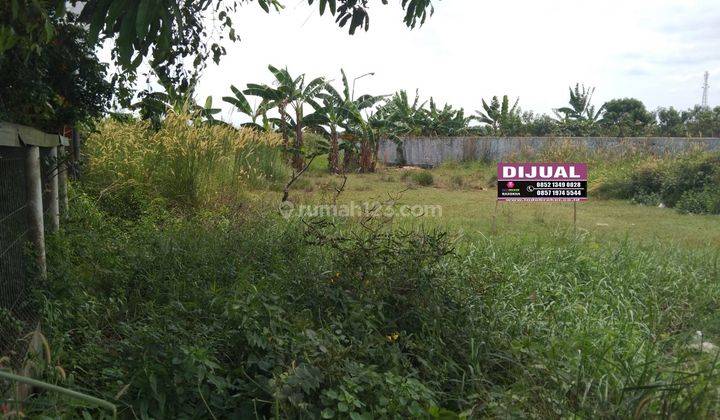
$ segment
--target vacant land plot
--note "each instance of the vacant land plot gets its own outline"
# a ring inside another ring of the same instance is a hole
[[[375,174],[360,174],[350,175],[344,190],[338,198],[338,203],[370,203],[406,205],[441,206],[441,214],[427,214],[423,217],[398,217],[396,222],[404,225],[425,224],[462,232],[469,237],[516,235],[544,236],[553,234],[559,230],[573,230],[573,203],[496,203],[496,193],[493,175],[494,167],[488,166],[457,167],[429,170],[387,168]],[[663,243],[667,245],[677,244],[687,248],[720,247],[720,216],[683,214],[673,209],[635,204],[625,200],[606,200],[593,197],[591,192],[590,201],[577,204],[577,232],[591,234],[602,240],[630,240],[639,244]],[[294,192],[292,199],[302,202],[325,202],[343,182],[342,178],[322,175],[309,178],[303,186],[304,190]],[[413,178],[413,174],[428,171],[433,177],[432,185],[421,186]]]

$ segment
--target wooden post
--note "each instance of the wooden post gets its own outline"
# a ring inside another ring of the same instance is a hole
[[[79,166],[81,149],[79,132],[76,126],[72,126],[72,150],[73,172],[72,174],[75,180],[79,177]]]
[[[42,279],[46,278],[46,267],[43,214],[42,191],[42,179],[41,175],[39,147],[35,146],[28,146],[25,150],[25,175],[26,195],[28,230],[28,239],[33,245],[36,256],[36,264]]]
[[[58,159],[58,146],[49,149],[49,159],[50,165],[48,169],[48,187],[49,192],[48,197],[49,201],[48,205],[49,221],[49,230],[52,234],[59,230],[59,219],[60,215],[59,204]]]
[[[495,206],[492,221],[491,234],[496,234],[496,227],[497,229],[496,223],[498,208],[499,201],[497,200],[496,199]]]
[[[68,187],[67,164],[67,152],[65,146],[58,146],[59,155],[58,168],[58,183],[59,205],[59,211],[61,216],[66,216],[68,209]]]
[[[573,203],[573,222],[574,232],[576,232],[577,228],[577,203],[575,200]]]

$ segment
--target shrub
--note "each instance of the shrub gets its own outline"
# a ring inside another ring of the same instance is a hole
[[[690,213],[701,214],[705,213],[716,214],[720,214],[720,188],[716,187],[708,187],[703,190],[689,190],[682,194],[682,195],[676,204],[677,209],[683,213]]]
[[[428,186],[433,185],[434,181],[433,175],[429,171],[425,170],[415,171],[411,175],[413,182],[421,186]]]
[[[142,216],[132,225],[108,218],[94,206],[92,199],[82,194],[77,196],[65,231],[49,240],[50,274],[43,312],[44,328],[56,354],[73,378],[102,397],[113,400],[120,389],[129,387],[119,398],[122,406],[131,407],[138,416],[161,418],[243,417],[343,417],[363,415],[374,417],[416,417],[444,401],[444,390],[436,385],[454,371],[448,363],[464,354],[465,345],[442,345],[463,335],[476,316],[469,308],[476,297],[447,283],[449,242],[441,232],[394,232],[379,225],[372,229],[349,226],[330,226],[325,220],[305,221],[311,225],[281,221],[268,210],[240,219],[229,214],[209,213],[178,218],[168,213]]]
[[[678,159],[669,161],[665,168],[661,191],[666,205],[673,208],[686,191],[701,191],[710,186],[715,185],[720,181],[720,153],[715,154],[691,155]]]
[[[621,194],[631,194],[635,196],[639,195],[658,194],[662,191],[665,168],[660,165],[660,162],[653,160],[642,164],[631,174],[627,191],[621,191]]]
[[[464,178],[460,175],[455,175],[451,176],[450,180],[451,188],[456,189],[460,189],[464,187]]]
[[[133,225],[110,219],[84,194],[74,196],[69,221],[61,233],[48,238],[48,287],[42,304],[43,326],[57,360],[69,373],[61,385],[91,389],[93,394],[118,403],[122,417],[191,418],[292,418],[423,417],[428,413],[463,413],[470,417],[550,417],[568,413],[583,417],[636,413],[649,416],[681,411],[702,419],[716,408],[717,367],[711,359],[688,351],[681,333],[714,318],[719,294],[714,259],[699,254],[692,258],[677,251],[646,250],[629,243],[601,245],[591,239],[555,237],[528,244],[524,238],[458,245],[440,231],[400,230],[371,221],[338,225],[327,219],[284,222],[263,209],[241,217],[215,212],[180,219],[169,213],[144,214]],[[79,417],[81,408],[54,406],[53,414],[65,418]]]
[[[600,197],[630,199],[636,203],[654,205],[661,203],[668,207],[676,207],[681,211],[687,213],[720,213],[720,208],[717,204],[719,195],[717,186],[720,181],[720,153],[693,154],[661,160],[655,159],[643,162],[635,166],[630,175],[625,177],[617,176],[610,180],[606,180],[594,190]]]

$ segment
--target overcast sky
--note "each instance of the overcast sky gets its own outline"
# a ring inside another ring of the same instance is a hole
[[[351,78],[371,71],[376,74],[357,81],[357,93],[387,94],[403,88],[413,93],[418,88],[422,97],[432,96],[440,103],[447,102],[473,112],[480,107],[480,99],[505,94],[519,96],[522,109],[549,113],[568,101],[568,86],[577,82],[596,87],[595,103],[599,105],[613,97],[637,97],[651,109],[661,106],[690,107],[700,102],[703,72],[710,71],[710,105],[720,105],[720,8],[717,0],[435,0],[436,12],[423,27],[410,30],[404,26],[398,0],[390,0],[391,5],[383,6],[379,0],[371,0],[371,27],[368,33],[359,31],[354,37],[336,26],[329,15],[321,17],[305,0],[284,0],[285,10],[267,15],[255,3],[242,6],[234,19],[241,43],[228,45],[228,54],[216,67],[213,63],[203,76],[197,92],[200,100],[211,94],[217,102],[228,93],[230,84],[244,87],[247,82],[271,83],[272,79],[266,65],[287,66],[292,74],[306,73],[310,76],[325,76],[339,82],[339,71],[342,66]],[[224,118],[236,120],[227,107],[223,113]]]

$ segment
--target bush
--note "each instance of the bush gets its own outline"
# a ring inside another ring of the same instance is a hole
[[[235,417],[342,417],[362,415],[377,417],[417,417],[438,404],[449,404],[439,383],[456,374],[454,359],[464,357],[466,346],[457,340],[476,321],[470,303],[478,297],[447,282],[453,276],[445,264],[451,249],[444,234],[437,232],[393,232],[379,225],[372,229],[328,225],[324,220],[310,221],[312,227],[283,221],[266,209],[248,218],[213,212],[178,218],[168,213],[144,214],[131,225],[106,217],[85,194],[79,193],[64,232],[49,239],[49,283],[43,312],[44,328],[58,359],[71,373],[68,388],[79,384],[110,400],[126,385],[119,402],[141,416],[164,418]]]
[[[647,251],[630,244],[604,246],[589,239],[548,238],[545,242],[491,241],[454,248],[455,242],[439,231],[402,231],[367,220],[365,226],[337,224],[327,219],[284,222],[261,208],[251,216],[214,212],[180,219],[167,212],[144,214],[133,225],[107,218],[86,195],[74,196],[69,220],[61,234],[48,237],[49,275],[42,313],[54,360],[67,370],[67,379],[54,379],[68,388],[83,388],[122,407],[121,416],[168,418],[286,418],[419,417],[463,412],[470,417],[550,417],[570,412],[582,418],[633,413],[652,415],[671,412],[710,413],[716,406],[714,393],[720,381],[713,361],[687,351],[682,333],[715,318],[719,290],[712,258],[657,250]],[[81,409],[65,405],[52,410],[69,418],[79,417]],[[527,260],[529,251],[540,257]]]
[[[703,190],[689,190],[684,193],[677,202],[676,206],[679,211],[683,213],[690,213],[701,214],[705,213],[716,214],[720,214],[720,188],[716,187],[708,187]]]
[[[433,185],[434,181],[433,175],[429,171],[425,170],[419,171],[414,171],[411,176],[413,182],[421,186],[429,186]]]
[[[457,175],[453,175],[450,179],[451,188],[456,189],[460,189],[464,187],[464,178],[460,175],[455,174]]]
[[[720,183],[720,153],[703,153],[670,158],[663,160],[654,159],[637,165],[628,177],[611,179],[595,189],[602,197],[628,199],[641,204],[657,205],[661,203],[668,207],[676,207],[681,211],[687,213],[709,213],[720,214],[720,208],[717,204],[720,196],[719,189],[714,187]]]

